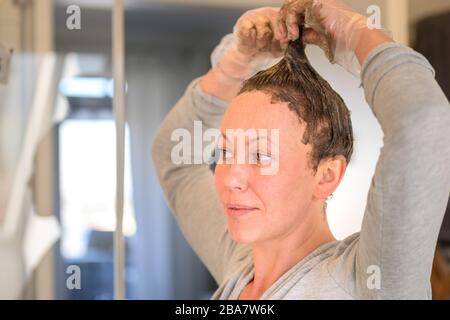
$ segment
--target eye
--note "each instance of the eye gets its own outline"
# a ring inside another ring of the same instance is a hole
[[[270,155],[259,152],[257,152],[256,155],[256,160],[257,164],[265,164],[269,163],[272,159],[272,157]]]
[[[233,157],[233,155],[231,151],[227,149],[219,147],[216,150],[216,157],[218,161],[218,163],[224,163],[227,161],[231,160]]]

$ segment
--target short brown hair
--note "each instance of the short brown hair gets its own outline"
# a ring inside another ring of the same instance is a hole
[[[283,59],[273,67],[261,72],[244,82],[239,94],[256,90],[265,92],[272,97],[272,103],[279,102],[288,102],[290,110],[296,113],[301,121],[306,122],[306,129],[302,139],[303,144],[312,144],[312,153],[310,157],[310,166],[316,171],[320,161],[334,156],[341,155],[349,162],[353,151],[353,134],[350,113],[343,100],[321,76],[311,66],[305,54],[303,43],[300,39],[289,43]]]

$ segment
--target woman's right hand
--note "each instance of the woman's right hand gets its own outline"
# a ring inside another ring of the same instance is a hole
[[[233,29],[233,34],[227,35],[213,53],[212,58],[213,67],[217,66],[226,74],[233,78],[245,80],[264,68],[269,63],[283,56],[288,43],[281,43],[275,35],[280,8],[272,7],[266,7],[247,11],[238,19]]]
[[[213,68],[203,78],[201,84],[203,90],[207,93],[222,99],[229,101],[237,94],[240,89],[242,82],[246,80],[258,72],[277,62],[284,54],[287,44],[279,41],[277,35],[275,34],[280,8],[270,7],[266,7],[252,10],[246,12],[239,18],[234,27],[233,34],[230,34],[223,38],[221,42],[214,51],[211,58]]]

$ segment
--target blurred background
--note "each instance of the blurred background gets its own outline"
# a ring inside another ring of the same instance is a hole
[[[111,19],[112,0],[0,0],[0,299],[113,299],[113,233],[115,226],[115,130],[112,106]],[[150,157],[151,142],[160,123],[193,79],[205,74],[210,67],[210,54],[222,37],[231,31],[238,17],[248,9],[265,6],[281,6],[284,1],[214,0],[130,0],[126,2],[126,143],[125,194],[126,294],[128,299],[209,299],[217,286],[185,240],[165,204]],[[330,65],[320,50],[308,47],[307,53],[313,65],[343,97],[351,111],[356,140],[354,158],[342,183],[328,207],[328,214],[333,233],[339,239],[359,231],[367,193],[382,142],[381,130],[365,101],[360,82],[337,66]],[[392,30],[397,41],[413,47],[427,57],[436,69],[436,77],[450,98],[450,0],[354,0],[347,2],[360,12],[369,15],[368,8],[379,8],[382,26]],[[440,236],[432,278],[434,299],[449,299],[450,216],[447,212]],[[80,287],[73,280],[78,270]],[[80,20],[73,20],[78,13]]]

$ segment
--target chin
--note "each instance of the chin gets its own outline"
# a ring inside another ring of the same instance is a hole
[[[250,244],[254,242],[258,241],[259,238],[258,233],[259,235],[258,229],[257,231],[255,227],[247,227],[242,224],[236,222],[232,222],[228,221],[228,231],[231,238],[233,240],[240,243],[245,244]]]

